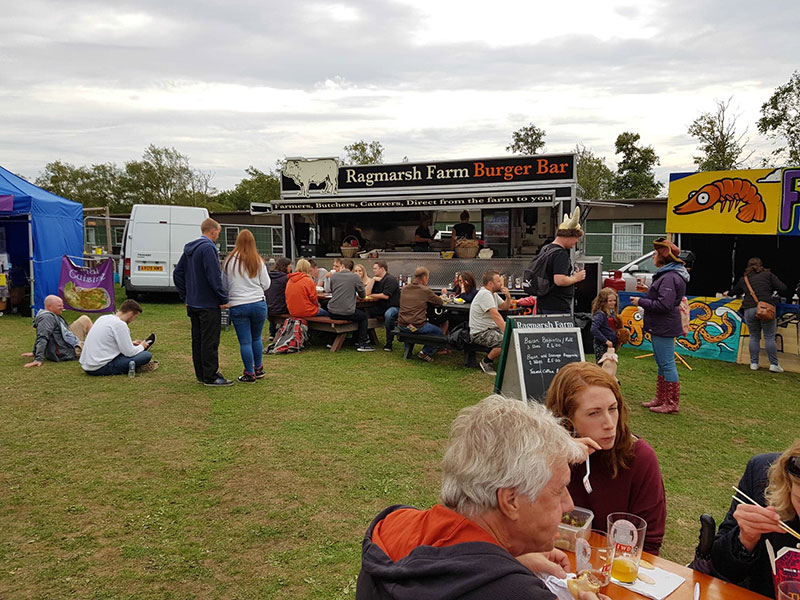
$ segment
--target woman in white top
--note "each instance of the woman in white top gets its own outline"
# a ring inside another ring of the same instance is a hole
[[[364,266],[360,264],[356,264],[353,270],[353,272],[357,274],[361,280],[365,287],[365,293],[367,296],[370,295],[374,284],[374,278],[368,276]]]
[[[244,367],[243,375],[237,379],[242,383],[252,383],[265,376],[262,359],[263,346],[262,341],[262,330],[267,317],[267,309],[264,292],[270,287],[270,279],[266,266],[258,253],[253,235],[249,230],[241,230],[233,250],[226,258],[223,265],[223,286],[228,290],[231,320],[234,326],[240,346],[240,351]]]

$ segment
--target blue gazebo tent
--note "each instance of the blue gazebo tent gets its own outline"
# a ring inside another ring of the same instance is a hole
[[[32,291],[32,305],[34,313],[43,308],[44,298],[50,294],[57,294],[62,256],[81,257],[83,253],[83,208],[81,204],[53,194],[15,175],[0,166],[0,228],[5,228],[6,250],[15,272],[21,266],[30,280]]]

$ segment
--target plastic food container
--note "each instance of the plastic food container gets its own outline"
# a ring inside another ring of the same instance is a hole
[[[574,526],[563,522],[558,526],[559,536],[554,542],[554,546],[560,549],[574,552],[576,535],[578,531],[591,529],[594,514],[591,510],[579,507],[575,507],[568,515],[579,522],[583,521],[582,526]]]

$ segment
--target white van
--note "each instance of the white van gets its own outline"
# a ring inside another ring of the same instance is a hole
[[[143,292],[177,292],[173,280],[173,271],[182,254],[185,244],[200,237],[200,225],[209,215],[207,208],[180,206],[150,205],[133,205],[131,212],[130,219],[125,229],[122,256],[122,284],[126,290],[128,298],[135,299]]]

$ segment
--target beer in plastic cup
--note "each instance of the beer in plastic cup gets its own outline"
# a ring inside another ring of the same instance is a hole
[[[623,583],[632,583],[636,580],[646,532],[647,524],[645,520],[634,514],[618,512],[607,515],[607,526],[608,536],[614,545],[614,553],[611,570],[611,577]]]

